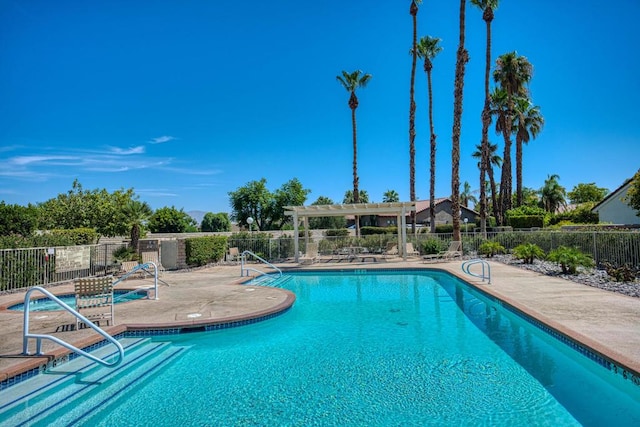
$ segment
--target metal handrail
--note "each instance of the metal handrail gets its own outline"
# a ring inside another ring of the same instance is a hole
[[[283,273],[279,268],[265,260],[256,254],[248,250],[244,250],[240,255],[241,261],[241,277],[245,277],[245,272],[247,277],[249,276],[249,271],[253,271],[262,275],[267,275],[267,273],[261,271],[250,267],[245,267],[245,261],[246,255],[250,255],[270,267],[276,270],[278,274],[277,278],[281,277]]]
[[[474,259],[463,262],[461,267],[463,272],[474,277],[480,278],[483,283],[485,279],[488,279],[488,284],[491,284],[491,271],[489,263],[487,261],[480,259]],[[482,268],[482,273],[479,275],[470,271],[470,267],[476,264],[481,264]],[[487,274],[485,274],[485,265],[487,270]]]
[[[148,262],[143,264],[139,264],[119,278],[113,283],[114,287],[119,283],[131,275],[141,270],[148,273],[148,268],[151,264],[154,268],[154,288],[155,300],[159,300],[158,293],[158,269],[157,265],[153,262]],[[135,292],[139,291],[139,289],[132,291],[125,295]]]
[[[95,362],[107,367],[114,367],[120,364],[124,357],[124,348],[120,343],[99,327],[51,293],[42,287],[36,286],[28,290],[25,296],[24,305],[23,338],[23,355],[30,355],[28,348],[29,339],[32,338],[36,339],[36,355],[42,355],[42,339],[48,339]],[[29,333],[30,294],[35,291],[39,291],[67,311],[93,329],[108,341],[116,346],[118,350],[118,357],[116,361],[109,363],[86,352],[52,335],[40,334],[33,334]]]

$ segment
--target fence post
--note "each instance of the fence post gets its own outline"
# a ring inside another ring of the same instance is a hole
[[[594,260],[597,267],[599,263],[598,257],[598,254],[596,240],[597,236],[595,231],[593,231],[593,248]]]

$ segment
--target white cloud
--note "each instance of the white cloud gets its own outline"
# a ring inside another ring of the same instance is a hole
[[[42,155],[38,156],[34,155],[35,156],[19,156],[8,159],[11,164],[22,166],[27,165],[34,163],[56,163],[61,160],[77,160],[77,157],[67,156],[46,156]]]
[[[159,144],[169,142],[176,139],[175,137],[171,136],[165,136],[167,135],[155,138],[152,138],[150,141],[151,144]]]
[[[143,154],[145,151],[145,146],[138,146],[136,147],[131,147],[127,149],[123,149],[116,147],[111,147],[110,152],[119,155],[121,155]]]

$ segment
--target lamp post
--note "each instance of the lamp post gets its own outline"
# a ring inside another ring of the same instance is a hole
[[[254,219],[252,217],[248,217],[247,220],[246,220],[249,227],[249,231],[251,235],[252,233],[252,225],[254,221]]]
[[[468,237],[468,227],[467,229],[468,218],[464,218],[465,230],[465,237]]]

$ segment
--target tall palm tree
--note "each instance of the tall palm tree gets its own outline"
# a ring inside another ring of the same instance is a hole
[[[473,195],[473,191],[471,190],[471,186],[468,181],[465,181],[463,185],[463,189],[461,193],[460,194],[460,204],[464,206],[465,207],[469,207],[469,202],[473,202],[475,206],[478,202],[477,198]]]
[[[412,36],[412,46],[411,51],[412,59],[412,63],[410,83],[410,99],[409,122],[409,143],[410,165],[410,201],[416,201],[415,186],[415,112],[416,108],[414,92],[415,84],[415,74],[417,58],[417,21],[418,5],[422,0],[411,0],[410,10],[409,11],[412,18],[413,29]],[[411,211],[411,216],[412,230],[415,234],[416,229],[415,224],[415,211]]]
[[[487,164],[487,174],[489,178],[489,182],[492,204],[492,210],[494,215],[497,215],[498,207],[498,192],[494,174],[493,166],[501,167],[502,162],[502,158],[497,154],[498,146],[497,144],[493,144],[489,141],[488,158],[489,160]],[[481,160],[482,153],[482,149],[481,145],[476,146],[477,151],[472,154],[473,157]],[[480,162],[479,162],[477,167],[481,168]]]
[[[527,144],[531,139],[535,139],[544,126],[544,119],[540,112],[540,107],[532,105],[529,99],[524,97],[517,97],[515,103],[514,131],[516,135],[516,206],[523,206],[522,169],[523,143]]]
[[[457,50],[456,61],[454,89],[454,105],[453,120],[452,143],[452,191],[451,189],[452,209],[453,235],[452,240],[457,241],[461,241],[460,225],[459,177],[460,145],[461,119],[462,114],[465,67],[469,59],[468,51],[465,48],[465,14],[466,0],[460,0],[459,21],[460,34],[459,35],[459,45]]]
[[[127,225],[130,230],[130,247],[137,251],[140,237],[145,224],[152,214],[152,210],[147,203],[136,200],[129,200],[123,208],[123,212],[127,221]]]
[[[526,96],[528,92],[525,85],[530,81],[532,74],[533,68],[526,57],[519,56],[516,51],[504,54],[498,57],[493,75],[495,83],[496,81],[506,93],[507,101],[507,113],[505,117],[505,145],[504,149],[500,196],[501,212],[503,213],[512,208],[512,170],[510,153],[511,149],[511,135],[514,112],[514,98],[517,96]]]
[[[510,133],[507,127],[507,118],[508,114],[507,97],[506,91],[500,87],[495,87],[490,96],[491,100],[491,115],[495,117],[495,132],[502,135],[505,142],[505,147],[510,144]],[[502,191],[497,195],[499,199],[497,205],[497,210],[495,205],[494,208],[494,212],[498,225],[504,225],[504,211],[502,205]],[[510,156],[511,150],[505,148],[504,154],[507,158],[506,162],[510,162]],[[504,165],[504,158],[501,164]]]
[[[394,190],[388,190],[383,194],[383,199],[381,200],[385,203],[392,202],[398,202],[400,201],[398,192]]]
[[[485,75],[484,84],[485,98],[483,110],[481,115],[482,127],[481,151],[480,182],[480,227],[482,235],[486,237],[486,227],[487,205],[485,186],[485,177],[488,167],[488,150],[489,146],[488,131],[491,122],[490,107],[490,95],[489,86],[491,58],[491,23],[494,17],[494,10],[498,7],[499,0],[471,0],[471,4],[479,8],[483,13],[483,19],[486,24],[486,41],[485,64]]]
[[[430,144],[430,204],[429,208],[431,233],[435,233],[435,190],[436,146],[436,135],[434,131],[433,118],[433,103],[432,80],[431,72],[433,67],[432,60],[443,49],[439,44],[442,39],[426,36],[421,38],[416,48],[418,57],[424,60],[424,69],[427,76],[429,103]]]
[[[552,175],[549,175],[540,191],[542,207],[548,212],[555,213],[560,206],[566,206],[566,189],[558,183],[559,177],[556,173]]]
[[[343,70],[342,75],[336,77],[339,83],[350,93],[350,97],[348,103],[352,113],[352,126],[353,148],[353,197],[354,203],[359,203],[360,199],[358,190],[359,180],[357,172],[357,141],[356,110],[358,106],[358,99],[355,93],[356,89],[366,87],[372,76],[359,70],[349,73]],[[356,236],[360,236],[359,229],[359,218],[356,216]]]

